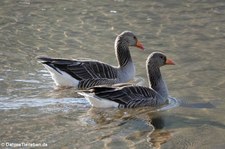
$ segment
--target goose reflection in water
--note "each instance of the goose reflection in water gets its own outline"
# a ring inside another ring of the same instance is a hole
[[[90,146],[92,143],[103,142],[104,146],[108,146],[112,143],[121,143],[125,144],[130,147],[141,146],[145,147],[147,146],[159,148],[163,144],[167,142],[171,137],[170,132],[163,130],[164,126],[164,119],[160,116],[160,112],[155,112],[156,109],[153,108],[149,110],[149,108],[125,109],[107,109],[91,108],[87,113],[79,117],[79,119],[82,125],[87,126],[93,127],[93,128],[88,135],[95,134],[95,137]],[[100,130],[103,135],[99,135]]]

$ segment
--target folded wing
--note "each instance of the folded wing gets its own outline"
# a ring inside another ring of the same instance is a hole
[[[105,78],[110,79],[116,79],[117,77],[117,73],[116,68],[113,67],[104,63],[98,61],[88,60],[72,60],[58,59],[54,59],[46,57],[39,57],[39,62],[40,60],[42,64],[45,64],[51,67],[57,71],[58,72],[63,71],[67,73],[78,80],[93,79]]]
[[[147,106],[155,106],[159,105],[157,98],[163,98],[158,96],[161,96],[153,90],[149,88],[145,87],[137,86],[128,86],[126,87],[119,88],[107,87],[94,87],[92,91],[94,92],[97,97],[107,100],[110,100],[118,103],[119,104],[119,108],[131,108]]]

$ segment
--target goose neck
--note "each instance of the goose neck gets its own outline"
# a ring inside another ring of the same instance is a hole
[[[158,93],[165,99],[169,98],[168,97],[168,91],[167,86],[165,82],[162,77],[160,70],[160,68],[155,66],[152,64],[150,65],[148,65],[148,73],[147,73],[149,80],[149,87],[153,89]]]
[[[122,68],[120,67],[124,67],[130,62],[132,62],[131,55],[130,56],[129,46],[127,41],[122,39],[123,38],[117,38],[115,42],[115,49],[116,55],[118,62],[119,67]]]

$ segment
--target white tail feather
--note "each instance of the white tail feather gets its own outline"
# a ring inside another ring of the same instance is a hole
[[[119,104],[113,101],[111,101],[106,99],[100,98],[94,95],[94,93],[89,93],[79,92],[80,95],[84,96],[91,105],[91,106],[99,108],[110,108],[114,107],[112,108],[117,108]]]
[[[74,78],[67,73],[56,68],[57,70],[57,71],[51,67],[45,64],[44,63],[45,68],[50,72],[52,78],[57,86],[71,86],[78,87],[79,81]],[[60,72],[57,72],[58,71]]]

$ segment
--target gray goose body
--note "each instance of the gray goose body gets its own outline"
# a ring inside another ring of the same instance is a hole
[[[80,94],[85,96],[92,106],[105,108],[109,107],[128,108],[132,108],[148,106],[154,107],[162,105],[167,103],[168,93],[167,86],[163,79],[162,78],[160,71],[160,67],[166,65],[170,65],[174,64],[172,60],[165,58],[167,57],[163,54],[158,52],[153,52],[155,53],[150,54],[146,62],[147,75],[149,80],[149,87],[137,86],[130,85],[126,86],[121,86],[119,85],[110,87],[100,86],[94,87],[92,88],[88,91],[80,93]]]
[[[57,86],[72,86],[78,89],[86,89],[98,85],[111,85],[117,83],[124,83],[129,81],[133,79],[135,75],[135,68],[129,50],[129,46],[135,46],[141,49],[144,49],[142,45],[133,33],[129,31],[125,31],[118,35],[115,41],[115,51],[116,57],[118,61],[118,66],[114,66],[95,60],[83,60],[73,59],[75,60],[60,59],[45,57],[39,57],[38,59],[46,68],[50,73],[53,79]]]

